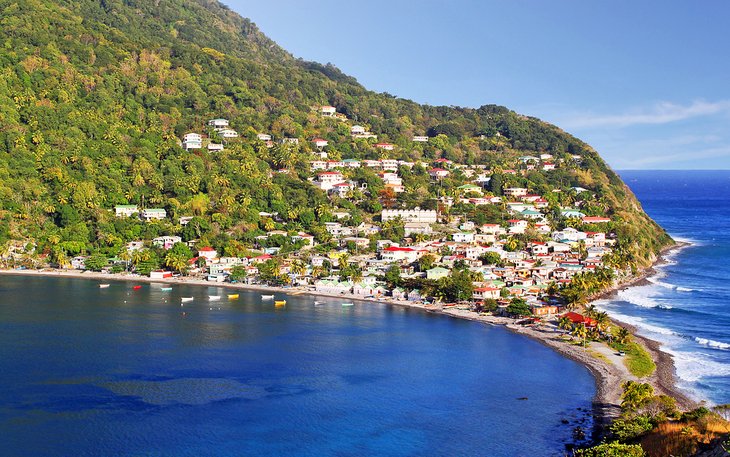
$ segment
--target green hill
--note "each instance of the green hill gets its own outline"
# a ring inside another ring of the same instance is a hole
[[[297,60],[257,30],[257,26],[213,0],[104,0],[98,1],[0,0],[0,244],[11,241],[34,244],[36,255],[72,255],[95,252],[116,256],[128,241],[177,233],[234,255],[251,247],[255,236],[274,227],[312,232],[322,242],[330,241],[323,227],[337,207],[349,211],[353,223],[376,218],[382,206],[436,208],[438,197],[454,195],[458,186],[470,181],[461,172],[433,186],[424,170],[402,171],[406,192],[393,199],[370,170],[348,170],[347,176],[369,184],[369,191],[346,199],[333,198],[309,183],[314,137],[327,139],[329,159],[398,159],[413,161],[446,158],[460,164],[483,165],[492,177],[490,190],[496,194],[509,185],[525,187],[550,199],[550,216],[558,227],[573,223],[560,217],[560,208],[580,204],[583,213],[609,216],[613,222],[600,228],[617,234],[616,265],[645,267],[671,238],[645,214],[631,192],[590,146],[552,125],[493,104],[476,109],[427,106],[368,90],[333,66]],[[226,118],[241,137],[225,141],[224,152],[186,151],[179,141],[188,132],[206,133],[212,142],[224,144],[218,133],[206,127],[208,119]],[[123,204],[166,208],[169,219],[150,223],[114,217],[113,206]],[[505,209],[484,209],[459,204],[450,211],[478,213],[482,221],[505,222]],[[375,139],[352,139],[349,128],[357,123],[395,147],[391,152],[374,147]],[[518,157],[550,153],[557,169],[545,172]],[[338,117],[323,117],[317,110],[321,105],[335,106]],[[177,222],[179,216],[197,216],[195,223],[182,228]],[[256,137],[260,132],[273,135],[273,148]],[[415,135],[429,135],[428,143],[413,142]],[[281,144],[282,138],[297,138],[300,144]],[[272,219],[259,213],[277,213]]]

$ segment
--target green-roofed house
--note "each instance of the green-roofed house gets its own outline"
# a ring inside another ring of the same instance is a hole
[[[568,218],[581,218],[585,216],[583,213],[576,209],[567,208],[562,210],[561,213],[562,216]]]
[[[450,270],[446,268],[440,267],[435,267],[426,271],[427,279],[432,280],[437,280],[449,276]]]
[[[469,192],[477,193],[481,195],[483,194],[483,190],[480,186],[473,184],[465,184],[463,185],[458,187],[457,189],[462,192],[465,193],[471,193]]]
[[[522,217],[529,219],[541,219],[544,215],[538,211],[527,209],[525,209],[520,213]]]

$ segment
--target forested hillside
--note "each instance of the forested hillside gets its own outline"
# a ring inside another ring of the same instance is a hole
[[[416,162],[444,158],[463,165],[482,165],[492,179],[486,190],[497,196],[507,186],[521,186],[550,200],[550,216],[559,227],[571,224],[560,217],[560,208],[579,205],[584,214],[610,216],[609,232],[616,237],[617,265],[646,266],[662,246],[671,242],[667,234],[644,214],[632,193],[591,147],[552,125],[491,104],[477,109],[427,106],[367,90],[333,66],[297,60],[261,33],[255,25],[213,0],[57,0],[0,0],[0,243],[31,244],[36,255],[54,258],[99,252],[114,257],[131,241],[177,233],[234,256],[256,247],[255,237],[273,228],[308,231],[324,244],[330,241],[323,226],[339,208],[352,214],[351,224],[377,220],[381,208],[437,208],[445,214],[480,213],[484,222],[506,223],[507,210],[440,204],[470,179],[458,172],[434,185],[424,169],[402,170],[405,192],[395,197],[366,169],[347,171],[349,178],[368,184],[368,191],[340,199],[312,186],[310,163],[322,149],[311,142],[316,138],[326,140],[328,160],[385,158]],[[114,206],[124,204],[164,208],[169,218],[151,222],[114,217]],[[200,132],[207,141],[224,144],[224,151],[185,150],[180,141],[187,132]],[[206,124],[212,118],[227,118],[240,137],[225,140]],[[519,157],[551,154],[556,169],[546,172]],[[353,138],[351,126],[358,124],[378,138]],[[335,106],[337,116],[321,116],[320,106]],[[195,224],[182,227],[177,218],[194,215]],[[258,133],[272,135],[271,143],[257,137]],[[413,142],[414,136],[429,136],[427,142]],[[394,145],[390,150],[375,145],[383,142]]]

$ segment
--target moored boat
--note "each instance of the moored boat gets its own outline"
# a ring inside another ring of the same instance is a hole
[[[275,301],[275,305],[278,306],[285,306],[286,304],[286,300],[277,300],[279,301]]]
[[[110,286],[110,284],[101,284],[100,283],[99,288],[109,288]]]
[[[275,298],[273,294],[270,295],[266,295],[262,294],[261,297],[263,300],[267,300]]]
[[[342,304],[343,307],[347,307],[354,306],[354,303],[342,303]]]
[[[182,297],[181,300],[183,303],[188,302],[189,302],[193,301],[194,297]]]
[[[139,290],[143,287],[140,285],[135,285],[134,287],[133,285],[133,290]]]
[[[316,305],[320,305],[325,303],[322,301],[314,301],[315,306]]]
[[[229,294],[227,295],[228,299],[237,299],[239,298],[239,294]]]
[[[221,299],[221,296],[219,295],[209,295],[209,300],[212,301],[216,301]]]
[[[171,291],[172,289],[172,287],[163,287],[159,290],[166,292],[167,291]]]

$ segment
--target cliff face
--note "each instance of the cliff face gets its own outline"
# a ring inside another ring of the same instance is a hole
[[[330,158],[382,158],[385,152],[372,140],[352,138],[349,128],[355,123],[378,135],[378,141],[395,145],[386,157],[413,161],[446,158],[458,163],[485,165],[502,185],[526,186],[535,193],[563,192],[550,203],[556,208],[577,203],[589,214],[610,216],[622,262],[644,267],[671,238],[644,213],[633,194],[590,146],[552,125],[493,104],[476,109],[426,106],[385,94],[371,92],[333,66],[297,60],[258,30],[255,25],[217,2],[205,0],[106,0],[98,1],[0,0],[0,69],[0,240],[32,240],[47,246],[61,242],[82,244],[84,249],[110,248],[125,240],[167,232],[166,228],[120,226],[109,217],[108,209],[119,203],[164,207],[172,214],[197,214],[212,224],[212,236],[238,236],[260,223],[259,212],[295,213],[292,221],[308,226],[310,222],[299,220],[302,210],[331,205],[331,201],[306,183],[310,153],[318,149],[309,141],[317,136],[328,140]],[[212,141],[222,140],[206,128],[207,119],[227,118],[241,137],[226,144],[226,151],[215,156],[181,149],[179,139],[188,131],[207,133]],[[412,189],[401,199],[404,206],[426,205],[438,195],[438,189]],[[549,154],[557,169],[545,174],[519,157]],[[299,146],[268,148],[255,134],[270,133],[275,139],[298,138]],[[316,107],[334,105],[338,116],[323,119]],[[378,211],[376,201],[356,207],[365,217]],[[270,170],[283,166],[293,171],[286,176],[273,176]],[[431,137],[428,143],[413,143],[415,135]]]

